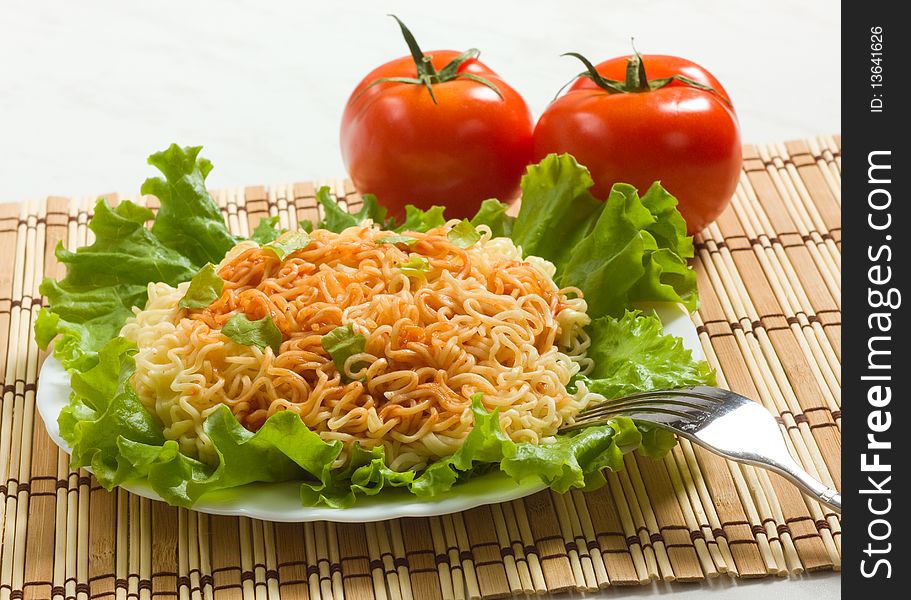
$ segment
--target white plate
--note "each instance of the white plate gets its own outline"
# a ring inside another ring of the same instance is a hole
[[[438,515],[461,511],[483,505],[507,501],[527,496],[545,488],[543,483],[535,480],[517,483],[501,472],[496,471],[456,485],[453,489],[430,500],[422,500],[400,489],[385,490],[376,496],[359,498],[354,507],[341,509],[301,506],[299,498],[299,484],[294,482],[256,483],[204,494],[193,507],[197,511],[213,514],[244,516],[272,521],[297,522],[324,520],[343,522],[366,522],[405,517]],[[55,358],[49,356],[41,369],[37,394],[37,408],[53,441],[69,454],[70,449],[59,433],[57,417],[67,402],[71,392],[69,375]],[[663,322],[665,331],[681,338],[697,360],[704,357],[694,324],[682,306],[669,304],[641,305],[644,310],[654,309]],[[120,486],[147,499],[161,500],[160,496],[144,481],[131,481]]]

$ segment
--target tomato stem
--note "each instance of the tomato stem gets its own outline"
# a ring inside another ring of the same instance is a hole
[[[658,90],[668,85],[673,81],[678,81],[694,88],[713,93],[727,105],[732,106],[729,100],[712,87],[701,83],[679,74],[650,81],[647,78],[644,61],[640,53],[633,47],[634,53],[627,60],[625,81],[612,80],[601,75],[590,61],[581,54],[574,52],[568,52],[561,55],[574,57],[582,62],[587,69],[575,77],[583,77],[588,78],[600,88],[610,94],[627,93],[644,93]],[[575,80],[573,80],[562,87],[557,94],[561,92]]]
[[[418,77],[425,76],[431,77],[437,74],[432,62],[431,57],[426,56],[411,32],[406,26],[396,15],[390,14],[389,16],[397,22],[417,68]]]
[[[628,58],[626,73],[626,86],[627,90],[638,93],[651,91],[647,77],[644,62],[640,53],[636,49],[631,38],[631,43],[633,46],[633,54]]]
[[[493,90],[503,100],[503,95],[494,83],[484,77],[471,73],[459,73],[459,67],[468,60],[476,59],[481,53],[478,49],[472,48],[460,54],[438,71],[432,63],[432,56],[426,55],[421,49],[414,36],[406,26],[397,16],[389,14],[398,24],[415,64],[417,76],[413,78],[407,77],[386,77],[375,80],[366,86],[359,95],[375,85],[386,82],[422,85],[426,88],[433,102],[437,104],[433,89],[434,85],[443,83],[457,79],[466,79],[483,85]]]

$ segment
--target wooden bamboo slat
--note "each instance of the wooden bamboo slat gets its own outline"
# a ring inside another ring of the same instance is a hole
[[[624,472],[607,474],[608,485],[597,491],[541,492],[530,497],[450,515],[359,524],[321,522],[297,524],[208,515],[164,505],[122,491],[106,492],[85,470],[73,471],[46,433],[34,405],[38,371],[45,357],[33,342],[32,327],[43,300],[37,288],[44,276],[61,277],[64,272],[53,256],[58,243],[71,250],[91,242],[90,220],[95,198],[53,198],[0,207],[0,583],[0,599],[146,599],[168,597],[193,600],[301,598],[319,600],[458,600],[588,591],[655,581],[697,581],[724,576],[762,577],[841,567],[841,518],[767,471],[728,462],[684,441],[661,461],[628,455]],[[758,401],[776,416],[789,448],[808,471],[830,485],[840,486],[841,365],[841,157],[839,136],[820,136],[813,139],[745,148],[743,175],[729,210],[697,237],[697,273],[702,305],[693,318],[709,363],[717,370],[719,383]],[[316,189],[326,184],[342,205],[356,211],[363,201],[346,179],[212,191],[232,232],[247,236],[264,217],[277,216],[281,227],[295,228],[301,219],[319,220]],[[138,201],[157,209],[156,198],[140,197]]]

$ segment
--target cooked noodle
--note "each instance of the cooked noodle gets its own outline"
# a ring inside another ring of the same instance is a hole
[[[221,297],[204,310],[178,309],[189,283],[174,288],[162,283],[150,284],[148,305],[126,323],[121,333],[139,346],[133,384],[144,405],[162,421],[166,438],[177,440],[183,452],[209,463],[218,461],[202,423],[221,404],[227,405],[243,426],[254,432],[276,411],[292,410],[325,440],[341,440],[346,445],[338,463],[343,463],[355,441],[368,448],[383,444],[389,466],[397,470],[416,469],[457,450],[473,425],[470,396],[480,391],[487,410],[500,409],[500,426],[513,440],[541,443],[589,400],[583,385],[573,394],[566,389],[573,375],[589,370],[586,303],[576,288],[557,289],[552,264],[536,257],[521,258],[521,251],[508,238],[492,238],[488,228],[480,226],[481,240],[466,250],[454,245],[446,236],[455,221],[426,233],[409,233],[415,243],[377,243],[392,234],[370,226],[352,227],[339,234],[323,230],[313,231],[310,244],[281,261],[273,252],[246,241],[231,250],[217,269],[225,284]],[[279,352],[235,343],[220,332],[225,323],[238,312],[253,320],[270,315],[284,337]],[[320,342],[324,334],[347,324],[366,338],[365,351],[347,358],[342,374]],[[400,268],[418,256],[427,260],[426,274]]]

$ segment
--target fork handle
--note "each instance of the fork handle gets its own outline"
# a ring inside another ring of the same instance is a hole
[[[836,490],[828,487],[816,479],[808,473],[794,461],[788,461],[787,464],[777,463],[772,468],[781,475],[796,485],[809,495],[813,497],[826,506],[840,514],[842,510],[841,494]]]

